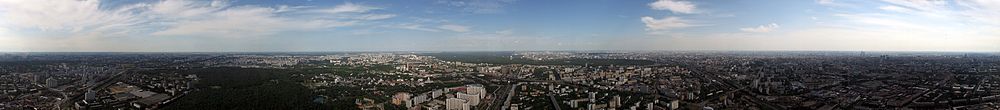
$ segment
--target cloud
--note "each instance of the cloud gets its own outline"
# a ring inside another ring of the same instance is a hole
[[[485,14],[496,13],[500,13],[504,12],[507,5],[513,4],[517,0],[440,0],[435,3],[442,4],[450,6],[455,7],[461,8],[462,11],[474,13]]]
[[[356,25],[360,22],[385,19],[397,16],[392,14],[363,14],[371,10],[378,9],[374,7],[349,3],[342,4],[327,8],[304,9],[301,11],[307,13],[311,12],[320,14],[309,14],[312,16],[282,16],[278,15],[280,8],[274,8],[254,6],[242,6],[219,9],[216,7],[221,5],[197,5],[196,2],[181,2],[179,6],[172,7],[183,7],[183,9],[172,9],[178,11],[167,11],[170,12],[197,12],[188,17],[180,17],[164,30],[152,33],[151,35],[166,36],[207,36],[230,37],[250,37],[274,35],[281,32],[292,31],[314,30],[321,29]],[[165,13],[164,16],[185,16],[191,13]],[[333,18],[325,16],[335,16]],[[221,6],[228,5],[223,3]],[[215,10],[213,11],[204,11],[206,10]]]
[[[513,35],[514,33],[514,31],[510,29],[506,29],[508,30],[504,30],[496,31],[495,34],[502,35]]]
[[[1000,43],[1000,21],[1000,1],[990,0],[885,0],[881,2],[872,2],[816,0],[821,4],[849,10],[864,9],[875,9],[868,11],[846,11],[838,9],[829,17],[812,17],[812,19],[821,22],[812,26],[784,29],[777,23],[773,23],[751,27],[739,28],[745,32],[731,33],[720,33],[716,32],[700,33],[678,32],[651,34],[658,37],[650,37],[612,41],[615,47],[630,47],[629,49],[652,50],[748,50],[752,51],[769,50],[802,50],[863,51],[986,51],[995,52],[1000,46],[995,45]],[[667,25],[687,23],[690,28],[690,21],[680,23],[670,22],[671,16],[660,19],[649,17],[642,17],[647,30],[666,30],[682,28],[687,25]],[[748,32],[775,32],[766,34],[746,33]],[[677,18],[679,22],[685,19]],[[781,29],[780,33],[776,31]]]
[[[11,35],[8,29],[4,28],[5,27],[0,27],[0,52],[6,51],[10,51],[15,49],[16,47],[17,49],[22,42],[12,39],[15,38],[14,35]]]
[[[914,11],[910,9],[897,6],[883,6],[878,8],[883,10],[897,12],[906,13],[913,13]]]
[[[834,0],[816,0],[817,3],[826,5],[833,4],[834,4]]]
[[[180,21],[176,24],[164,30],[152,33],[152,35],[169,36],[177,36],[196,35],[207,36],[230,37],[251,37],[271,35],[275,34],[279,32],[295,30],[308,30],[335,27],[355,25],[355,21],[310,20],[304,20],[296,18],[290,18],[276,17],[274,12],[271,8],[255,7],[237,7],[202,16],[210,16],[204,19],[190,20]]]
[[[965,34],[951,36],[959,36],[963,38],[945,37],[949,35],[933,32],[898,30],[865,30],[831,27],[820,27],[798,30],[790,30],[785,33],[778,33],[765,35],[742,33],[720,33],[703,35],[687,36],[655,37],[649,37],[633,39],[619,39],[611,45],[618,47],[632,47],[628,49],[649,50],[731,50],[764,51],[772,50],[793,51],[803,50],[814,51],[991,51],[995,52],[1000,46],[996,46],[1000,38],[992,36]]]
[[[675,13],[682,13],[687,14],[694,13],[696,8],[696,6],[690,2],[686,1],[672,0],[658,0],[658,1],[648,4],[652,9],[657,10],[667,10],[671,11]]]
[[[947,8],[948,2],[943,0],[881,0],[884,2],[905,7],[923,11],[942,11],[947,10]]]
[[[960,6],[966,9],[966,10],[959,12],[955,12],[959,14],[958,15],[966,17],[979,22],[995,25],[1000,25],[1000,1],[994,0],[957,0],[956,3]]]
[[[371,10],[380,9],[380,8],[370,6],[360,5],[352,3],[347,3],[339,5],[331,8],[322,9],[318,10],[315,11],[322,12],[331,14],[348,13],[362,13],[367,12]]]
[[[993,0],[882,0],[881,4],[874,8],[882,11],[866,12],[849,12],[833,14],[833,18],[825,21],[830,23],[799,30],[788,30],[786,35],[776,35],[781,42],[802,42],[794,44],[800,47],[813,47],[803,49],[848,50],[884,50],[907,51],[994,51],[1000,47],[994,45],[1000,42],[1000,33],[994,32],[1000,24],[1000,7],[995,10],[990,9],[1000,6],[1000,2]],[[844,4],[842,5],[859,6],[850,8],[859,8],[873,4],[859,4],[864,2],[856,2],[857,4]],[[992,6],[990,2],[996,2]]]
[[[223,9],[225,5],[223,4],[226,2],[217,2],[213,1],[208,4],[202,2],[182,0],[166,0],[153,4],[149,11],[158,15],[163,15],[158,17],[177,19],[198,17],[218,11]]]
[[[102,9],[99,1],[81,1],[77,0],[57,1],[12,0],[4,0],[0,2],[0,16],[4,16],[0,24],[9,24],[10,28],[40,29],[44,31],[72,33],[80,36],[87,35],[115,34],[122,33],[127,33],[137,26],[149,21],[136,15],[137,11],[143,10],[144,5],[128,5],[113,9]]]
[[[392,14],[364,14],[366,15],[361,15],[357,17],[356,18],[356,19],[365,20],[379,20],[391,18],[396,17],[396,15]]]
[[[457,32],[468,32],[470,30],[469,27],[460,25],[456,25],[448,24],[447,25],[443,25],[436,27],[440,29],[447,30]]]
[[[120,4],[113,6],[104,5],[98,0],[36,1],[28,0],[2,0],[0,4],[0,13],[4,17],[0,24],[10,24],[9,26],[15,28],[44,30],[53,33],[64,33],[68,35],[51,35],[72,37],[81,36],[215,36],[227,37],[258,36],[267,36],[286,31],[303,31],[355,25],[367,21],[380,20],[395,17],[395,14],[380,14],[368,13],[381,8],[351,3],[346,3],[330,7],[289,6],[265,7],[254,5],[245,5],[233,6],[228,2],[218,0],[212,1],[167,0],[144,3]],[[278,14],[280,13],[308,13],[306,14]]]
[[[416,30],[422,31],[435,32],[439,32],[440,30],[424,27],[423,25],[417,24],[407,23],[405,24],[401,24],[388,26],[388,27],[395,28],[405,29]]]
[[[252,4],[235,4],[221,0],[209,1],[187,0],[170,0],[139,2],[126,2],[104,3],[98,0],[69,0],[47,1],[21,0],[0,0],[0,30],[0,51],[8,50],[25,51],[196,51],[236,49],[257,48],[248,45],[267,44],[274,41],[256,41],[260,39],[279,39],[269,37],[291,32],[327,30],[340,27],[361,26],[373,21],[393,18],[398,16],[390,13],[372,12],[383,8],[359,4],[349,3],[327,6],[293,6],[285,5],[267,6]]]
[[[772,24],[761,25],[756,27],[740,28],[741,31],[748,32],[754,32],[761,33],[770,32],[779,28],[781,27],[779,25],[775,23],[770,23]]]
[[[645,24],[646,28],[646,30],[654,31],[661,30],[669,30],[679,28],[692,27],[698,25],[692,25],[690,22],[692,21],[685,20],[679,17],[667,17],[660,19],[656,19],[651,17],[645,16],[646,17],[641,17],[641,21]]]
[[[279,5],[278,7],[277,5],[275,12],[280,13],[285,12],[289,12],[296,11],[312,7],[310,6],[293,6],[283,5]]]
[[[602,47],[590,39],[582,39],[575,37],[555,37],[530,34],[510,34],[514,32],[510,30],[503,30],[496,32],[471,32],[459,34],[453,36],[447,37],[448,39],[443,40],[439,43],[425,45],[439,49],[446,49],[443,51],[498,51],[521,50],[583,50],[603,48],[609,48],[607,47]],[[599,42],[606,42],[604,41],[596,41]]]
[[[850,28],[863,29],[877,29],[881,30],[894,29],[922,30],[920,31],[935,31],[945,27],[937,27],[927,26],[902,20],[897,16],[881,14],[835,14],[834,16],[840,17],[847,21],[845,24],[850,25],[854,25]]]

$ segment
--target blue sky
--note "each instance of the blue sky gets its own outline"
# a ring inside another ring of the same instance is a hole
[[[511,51],[546,50],[788,50],[873,51],[1000,51],[1000,1],[990,0],[704,0],[431,0],[223,0],[218,1],[198,0],[194,1],[172,0],[58,0],[48,1],[26,0],[0,0],[0,51],[110,51],[114,52],[289,51]]]

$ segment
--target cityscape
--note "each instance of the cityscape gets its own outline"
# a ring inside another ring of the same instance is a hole
[[[4,53],[0,55],[3,98],[0,108],[16,109],[316,109],[413,110],[639,110],[696,109],[754,109],[763,110],[786,109],[954,109],[969,110],[1000,109],[1000,55],[987,53],[851,52],[819,52],[803,51],[771,52],[717,51],[585,52],[577,51],[531,51],[527,52],[368,52],[300,53]]]
[[[1000,110],[1000,0],[0,0],[0,110]]]

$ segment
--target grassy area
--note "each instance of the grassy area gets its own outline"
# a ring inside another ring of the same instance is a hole
[[[420,55],[434,56],[439,59],[447,61],[452,61],[474,63],[506,64],[521,64],[544,65],[647,65],[652,64],[655,62],[644,60],[611,59],[570,59],[548,60],[536,60],[524,59],[519,56],[515,55],[511,52],[450,52],[448,53],[425,53]]]

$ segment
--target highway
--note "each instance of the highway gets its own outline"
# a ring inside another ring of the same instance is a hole
[[[127,72],[132,71],[134,71],[138,68],[128,68],[112,75],[112,76],[100,82],[98,85],[87,88],[87,90],[95,90],[99,88],[105,88],[118,81],[118,80],[121,76]],[[78,94],[80,95],[71,96],[73,97],[58,103],[60,104],[56,107],[61,109],[63,107],[73,108],[76,104],[72,104],[81,99],[83,94]],[[161,65],[153,66],[150,68],[162,67],[180,64],[190,63],[194,62],[198,62],[207,61],[213,59],[220,58],[223,56],[217,56],[213,57],[200,60],[196,60],[181,62],[170,63]]]

